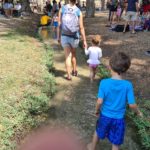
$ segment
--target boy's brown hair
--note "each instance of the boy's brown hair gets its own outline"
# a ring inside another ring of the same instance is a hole
[[[92,43],[97,46],[98,45],[99,45],[101,40],[101,36],[100,35],[96,35],[92,37]]]
[[[131,64],[131,60],[129,56],[123,52],[117,52],[113,54],[110,59],[109,64],[112,70],[118,73],[118,74],[125,73],[129,68]]]

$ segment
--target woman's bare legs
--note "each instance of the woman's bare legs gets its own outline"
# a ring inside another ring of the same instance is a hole
[[[112,148],[112,150],[119,150],[119,146],[118,145],[114,145],[113,143]]]
[[[64,48],[65,54],[65,62],[67,74],[67,76],[70,80],[71,76],[71,57],[72,59],[71,48],[70,47],[66,47]]]
[[[88,144],[87,148],[89,149],[87,150],[95,150],[96,148],[97,143],[99,139],[98,138],[96,131],[95,132],[93,136],[92,143]]]
[[[75,48],[71,48],[72,58],[71,59],[73,70],[75,73],[77,71],[77,67],[76,58],[76,53]]]

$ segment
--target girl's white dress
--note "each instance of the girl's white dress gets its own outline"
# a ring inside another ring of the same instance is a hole
[[[85,54],[88,55],[89,55],[89,59],[87,61],[88,64],[92,64],[97,65],[101,63],[100,60],[100,59],[102,56],[102,52],[101,48],[95,46],[91,46],[93,47],[89,47],[88,49],[85,49]]]

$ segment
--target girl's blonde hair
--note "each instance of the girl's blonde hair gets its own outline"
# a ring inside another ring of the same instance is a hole
[[[92,37],[92,43],[95,45],[99,45],[101,41],[101,36],[100,35],[96,35]]]

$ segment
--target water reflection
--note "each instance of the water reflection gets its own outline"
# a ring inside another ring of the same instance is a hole
[[[46,40],[50,38],[50,29],[49,31],[48,27],[40,27],[38,31],[38,33],[42,39]]]
[[[44,40],[48,40],[48,39],[52,38],[56,40],[57,39],[57,35],[55,31],[53,31],[48,27],[40,27],[38,31],[39,36]]]

